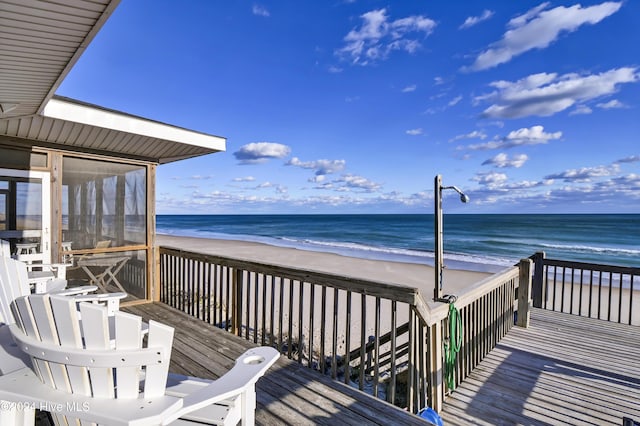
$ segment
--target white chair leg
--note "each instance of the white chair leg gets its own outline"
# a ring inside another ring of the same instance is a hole
[[[242,426],[251,426],[255,425],[256,396],[255,385],[253,385],[241,394],[242,414],[242,418],[241,422]]]

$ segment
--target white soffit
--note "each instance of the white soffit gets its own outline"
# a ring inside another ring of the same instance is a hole
[[[193,131],[170,125],[105,109],[101,109],[86,105],[66,101],[59,98],[53,98],[46,104],[42,114],[45,117],[73,122],[123,132],[195,146],[216,151],[225,151],[226,140],[224,138]]]

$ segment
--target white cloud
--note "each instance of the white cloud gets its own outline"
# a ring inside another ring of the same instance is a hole
[[[501,40],[493,44],[486,50],[478,55],[470,70],[484,70],[509,61],[514,57],[530,50],[546,48],[559,37],[562,32],[574,32],[581,26],[587,24],[595,24],[618,11],[623,4],[619,2],[605,2],[598,5],[583,7],[579,4],[568,7],[560,6],[549,10],[545,10],[549,3],[544,3],[530,10],[526,13],[511,20],[508,25],[508,29]]]
[[[495,103],[483,111],[482,116],[488,118],[519,118],[533,115],[542,116],[549,116],[569,108],[575,104],[611,94],[616,92],[620,84],[637,82],[640,78],[637,68],[624,67],[597,74],[588,75],[568,74],[559,76],[555,73],[545,73],[533,74],[515,82],[505,81],[497,81],[490,84],[498,90],[491,93],[476,97],[475,102],[491,101]]]
[[[482,165],[492,165],[496,167],[501,168],[513,167],[518,168],[522,166],[528,159],[528,155],[524,154],[515,155],[510,158],[506,153],[500,153],[492,158],[487,160],[482,163]]]
[[[306,169],[310,169],[315,170],[316,176],[326,175],[338,172],[343,170],[346,165],[346,160],[330,160],[324,159],[312,161],[302,162],[298,157],[294,157],[285,164],[300,167]]]
[[[290,147],[279,143],[263,142],[259,142],[255,143],[250,143],[243,146],[237,151],[232,153],[241,164],[256,164],[265,162],[270,159],[286,157],[291,152]]]
[[[625,108],[625,105],[619,101],[614,99],[605,103],[599,103],[595,105],[598,107],[604,109],[616,109]]]
[[[234,182],[251,182],[255,181],[255,178],[252,176],[248,176],[244,177],[238,177],[233,179]]]
[[[420,15],[414,15],[389,22],[385,9],[377,9],[361,15],[363,22],[361,27],[351,30],[344,38],[345,46],[337,50],[336,54],[343,58],[348,58],[352,64],[366,65],[387,59],[391,52],[397,50],[413,53],[422,46],[418,40],[409,38],[410,33],[423,33],[426,37],[432,32],[436,25],[435,21]]]
[[[377,191],[381,188],[380,184],[373,182],[361,176],[349,174],[342,176],[333,183],[342,184],[342,188],[350,190],[354,189],[357,190],[362,190],[366,192],[373,192]]]
[[[615,161],[615,163],[631,163],[640,162],[640,155],[631,155],[633,156],[626,157],[622,159]]]
[[[264,7],[260,5],[254,4],[252,8],[252,13],[255,15],[264,17],[268,17],[270,16],[270,12]]]
[[[464,139],[479,139],[483,140],[487,138],[487,136],[481,129],[480,131],[476,130],[469,133],[465,134],[458,135],[451,139],[450,138],[450,142],[451,142]]]
[[[482,14],[479,16],[473,16],[467,17],[464,23],[460,25],[459,29],[466,29],[476,25],[481,22],[485,21],[491,18],[494,14],[494,12],[489,10],[484,10]]]
[[[491,141],[485,143],[469,145],[465,147],[458,147],[458,149],[481,150],[502,149],[506,149],[518,146],[545,144],[552,140],[559,140],[562,136],[562,132],[560,131],[552,133],[545,132],[543,126],[537,125],[529,128],[522,128],[511,132],[504,138]]]
[[[481,185],[486,186],[490,188],[496,188],[502,186],[507,180],[507,175],[503,173],[493,172],[489,172],[487,173],[479,173],[471,179],[477,182]]]
[[[586,105],[577,105],[575,109],[573,111],[569,112],[569,115],[587,115],[592,113],[593,111],[591,108]]]
[[[562,132],[560,131],[552,133],[546,133],[543,126],[538,125],[527,128],[523,128],[510,132],[505,138],[505,140],[509,146],[545,144],[550,140],[556,140],[562,138]]]
[[[460,102],[463,98],[462,96],[458,96],[454,98],[448,103],[449,108],[450,107],[454,106]]]
[[[417,88],[418,87],[414,84],[415,85],[410,85],[405,87],[401,90],[403,94],[404,93],[407,93],[414,92]]]
[[[337,74],[342,72],[343,70],[342,68],[335,66],[329,66],[328,68],[328,72],[330,73]]]
[[[414,129],[406,130],[406,132],[405,133],[409,135],[415,136],[423,134],[423,129],[421,128],[418,128]]]
[[[612,176],[619,171],[619,167],[617,164],[613,164],[609,166],[584,167],[577,169],[570,169],[563,172],[545,176],[544,179],[553,180],[557,179],[566,182],[589,182],[593,179],[596,178]]]

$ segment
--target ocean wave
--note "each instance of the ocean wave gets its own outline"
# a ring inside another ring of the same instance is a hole
[[[434,251],[426,251],[393,247],[385,247],[365,245],[359,243],[315,240],[309,239],[300,240],[289,238],[281,238],[280,240],[285,241],[290,245],[298,248],[332,252],[356,257],[426,264],[434,265]],[[485,271],[488,267],[491,271],[497,269],[492,267],[503,267],[513,265],[515,260],[502,257],[493,257],[462,253],[446,252],[444,256],[445,261],[451,261],[453,269],[464,269]]]
[[[554,244],[546,243],[541,245],[542,247],[559,250],[563,250],[568,251],[586,253],[598,253],[618,255],[628,255],[635,256],[640,255],[640,249],[632,249],[612,247],[602,247],[582,245],[576,245]]]

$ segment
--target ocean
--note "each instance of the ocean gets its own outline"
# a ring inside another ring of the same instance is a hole
[[[511,215],[507,214],[459,215],[445,214],[443,221],[443,240],[445,264],[448,268],[493,272],[497,271],[539,251],[544,251],[548,258],[635,267],[640,266],[640,214],[533,214]],[[416,263],[434,265],[434,236],[433,215],[372,215],[156,215],[157,232],[169,235],[251,241],[315,251],[329,252],[355,257]]]

